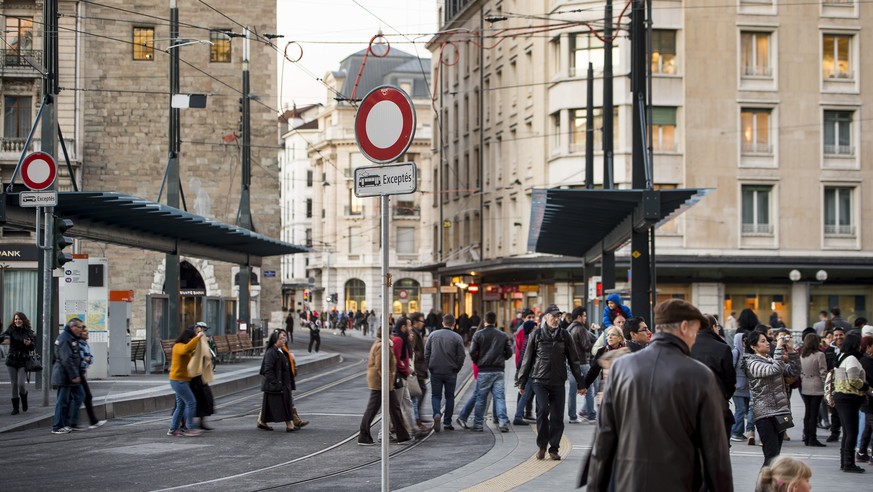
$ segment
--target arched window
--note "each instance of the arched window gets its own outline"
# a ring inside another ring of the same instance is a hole
[[[366,285],[361,279],[354,278],[347,281],[345,285],[345,310],[348,311],[363,311],[367,310],[366,303]]]
[[[420,297],[421,291],[419,282],[413,279],[406,278],[396,282],[393,287],[393,301],[392,306],[394,314],[406,313],[407,315],[411,313],[420,311]]]

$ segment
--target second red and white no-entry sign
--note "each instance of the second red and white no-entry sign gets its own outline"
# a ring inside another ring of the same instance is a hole
[[[375,88],[365,96],[356,114],[354,128],[358,147],[366,158],[375,163],[386,163],[393,162],[404,154],[413,141],[416,124],[415,108],[411,99],[403,90],[391,85],[384,85]]]
[[[51,155],[41,152],[33,152],[25,157],[21,166],[21,174],[22,180],[27,187],[35,191],[44,190],[50,187],[54,182],[57,175],[57,170],[55,162]]]

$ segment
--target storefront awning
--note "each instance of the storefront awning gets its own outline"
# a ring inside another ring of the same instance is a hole
[[[703,198],[712,189],[636,190],[590,190],[534,189],[532,193],[531,221],[528,245],[528,251],[584,258],[587,263],[593,262],[605,251],[614,251],[628,241],[633,230],[642,230],[653,225],[657,226],[674,218]]]
[[[165,205],[140,198],[115,192],[60,192],[58,198],[58,204],[55,208],[55,215],[73,220],[74,226],[66,233],[73,237],[149,250],[241,264],[260,265],[262,257],[299,253],[309,251],[304,247],[277,240],[245,229],[216,221]],[[18,195],[10,194],[7,201],[7,223],[32,229],[36,226],[34,208],[18,208]]]

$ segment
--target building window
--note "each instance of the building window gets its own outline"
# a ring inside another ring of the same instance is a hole
[[[155,32],[153,27],[133,27],[133,60],[146,60],[150,61],[154,59],[154,36]]]
[[[414,88],[414,81],[411,79],[398,79],[398,87],[408,94],[411,98],[414,94],[413,92]]]
[[[770,221],[770,197],[772,190],[772,186],[752,185],[746,185],[742,187],[742,231],[744,235],[768,235],[772,234],[772,225]]]
[[[771,154],[772,150],[770,139],[770,131],[771,109],[755,108],[743,108],[741,111],[742,154]]]
[[[573,122],[573,151],[578,152],[585,150],[586,136],[586,109],[575,109],[572,116]],[[603,144],[603,125],[602,108],[593,108],[594,151],[602,150]],[[616,107],[614,111],[613,122],[613,133],[614,141],[619,141],[619,124],[618,111]]]
[[[741,32],[741,55],[742,71],[741,73],[743,77],[772,77],[772,71],[770,59],[770,55],[771,33],[761,32]]]
[[[593,70],[602,72],[604,68],[604,43],[594,35],[587,32],[571,35],[570,40],[570,76],[583,76],[587,71],[589,62],[593,64]],[[612,57],[613,55],[613,68],[619,64],[619,50],[616,42],[613,42]]]
[[[363,204],[362,200],[355,195],[353,187],[352,189],[349,189],[349,204],[346,208],[346,215],[363,215]]]
[[[306,247],[312,247],[313,245],[313,236],[312,229],[308,227],[305,231],[305,243]]]
[[[31,128],[32,100],[31,96],[4,96],[4,139],[26,139]]]
[[[415,279],[402,279],[396,282],[393,287],[393,314],[398,315],[405,313],[412,313],[420,310],[420,285]]]
[[[677,126],[676,119],[676,107],[653,107],[651,119],[652,129],[652,147],[654,151],[670,152],[676,150],[676,130]]]
[[[672,30],[652,30],[652,74],[676,74],[676,31]]]
[[[364,311],[367,309],[366,304],[366,285],[362,280],[355,278],[346,281],[344,292],[345,306],[346,311]]]
[[[33,22],[32,18],[11,17],[6,17],[4,38],[6,43],[2,50],[5,53],[4,62],[6,66],[29,66],[28,59],[34,57],[33,48]]]
[[[312,187],[313,185],[314,174],[312,170],[307,170],[306,175],[306,186],[308,187]]]
[[[848,187],[825,187],[824,213],[825,235],[854,235],[855,233],[852,218],[852,195],[853,189]]]
[[[230,31],[230,29],[210,29],[210,42],[212,43],[210,47],[210,62],[219,63],[231,63],[231,38],[223,31]]]
[[[415,241],[415,232],[416,228],[412,227],[397,227],[396,232],[396,250],[397,254],[416,254]]]
[[[852,125],[853,111],[838,111],[826,110],[824,113],[824,127],[823,131],[824,139],[824,154],[830,156],[850,156],[854,155],[854,148],[852,144]]]
[[[306,218],[312,218],[313,208],[313,201],[311,198],[307,198],[309,199],[306,199]]]
[[[853,75],[850,58],[851,35],[824,34],[822,46],[822,74],[824,79],[852,79]]]

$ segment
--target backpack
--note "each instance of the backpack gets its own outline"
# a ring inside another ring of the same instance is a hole
[[[834,390],[834,369],[830,369],[827,374],[824,385],[824,394],[823,398],[827,405],[832,408],[835,407]]]

